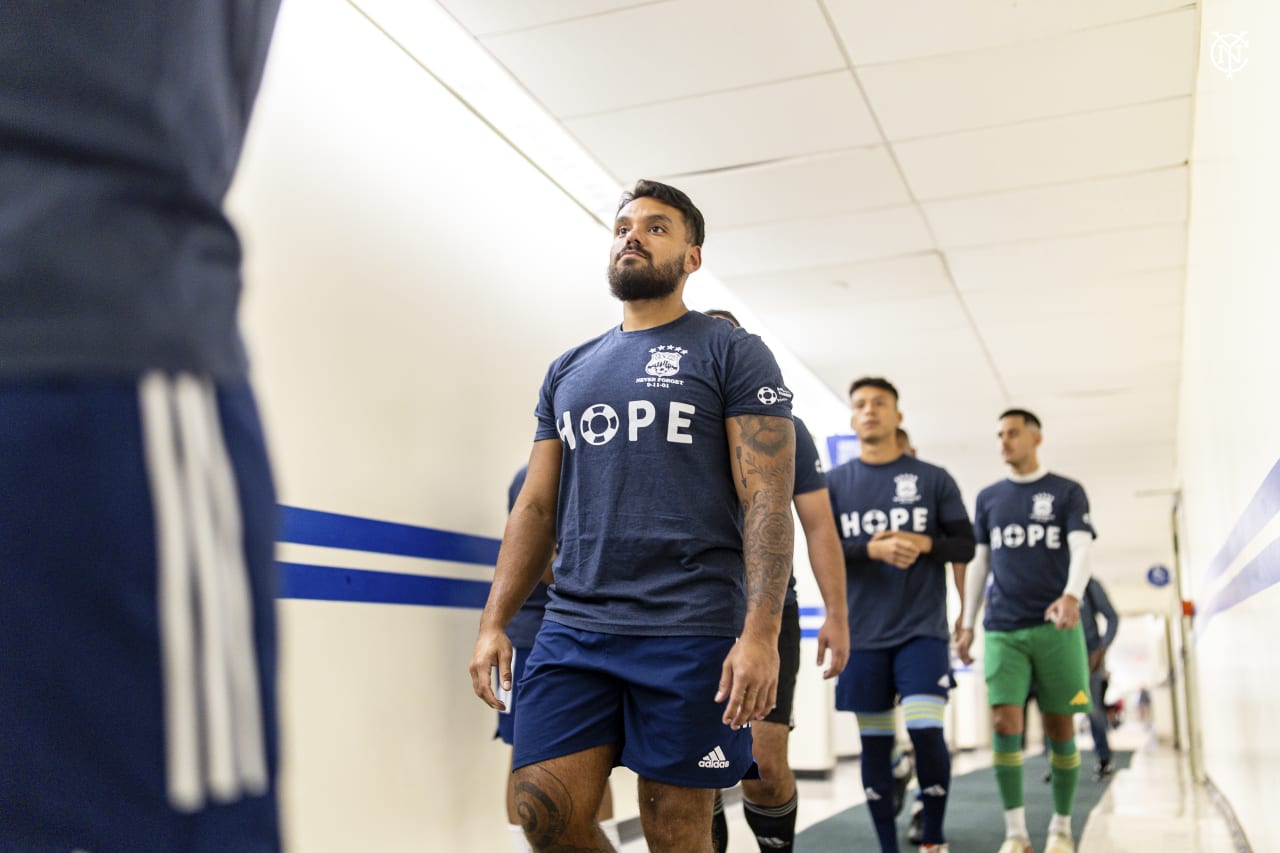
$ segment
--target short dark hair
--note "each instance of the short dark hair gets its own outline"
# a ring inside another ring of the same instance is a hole
[[[726,320],[736,327],[741,328],[741,324],[737,319],[730,311],[723,309],[709,309],[703,312],[703,313],[709,316]]]
[[[876,388],[887,391],[893,395],[896,402],[899,398],[898,390],[886,379],[881,377],[863,377],[854,381],[851,385],[848,393],[850,397],[859,389],[865,387],[869,387]]]
[[[655,181],[642,179],[637,181],[633,189],[623,192],[614,215],[635,199],[647,197],[653,198],[680,211],[683,217],[689,244],[695,246],[702,246],[705,239],[705,222],[702,214],[685,193],[677,188]]]
[[[1002,420],[1007,417],[1021,417],[1027,425],[1033,426],[1039,430],[1041,427],[1041,421],[1036,415],[1028,410],[1021,408],[1012,408],[1005,411],[999,416],[998,420]]]

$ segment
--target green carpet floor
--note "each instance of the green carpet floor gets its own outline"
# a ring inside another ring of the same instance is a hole
[[[953,777],[948,803],[945,829],[948,842],[955,853],[995,853],[1004,839],[1003,816],[993,769],[987,768]],[[877,853],[879,848],[866,804],[859,804],[810,827],[797,835],[795,848],[798,853]],[[1028,756],[1024,765],[1024,782],[1026,817],[1034,848],[1041,849],[1052,812],[1051,786],[1041,781],[1049,766],[1044,756]],[[1094,782],[1092,778],[1092,753],[1084,753],[1072,821],[1074,837],[1079,840],[1088,816],[1102,796],[1109,781]],[[900,848],[904,851],[916,850],[906,839],[910,808],[909,802],[898,818]],[[1117,771],[1129,766],[1132,752],[1114,752],[1113,761]]]

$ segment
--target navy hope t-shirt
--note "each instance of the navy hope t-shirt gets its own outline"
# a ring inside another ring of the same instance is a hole
[[[791,418],[791,398],[774,357],[759,337],[693,310],[670,323],[648,330],[623,331],[618,326],[553,361],[540,392],[535,440],[559,439],[563,446],[557,525],[560,548],[545,618],[576,628],[606,633],[661,636],[738,636],[745,616],[745,587],[740,506],[733,480],[724,419],[746,414]]]
[[[1027,484],[1006,479],[984,489],[977,497],[974,522],[975,539],[978,544],[990,546],[991,581],[988,588],[984,626],[987,630],[1008,631],[1045,624],[1044,610],[1063,594],[1068,578],[1070,561],[1067,534],[1076,531],[1086,531],[1095,536],[1091,523],[1087,498],[1081,484],[1050,472]]]
[[[899,530],[936,537],[942,523],[969,521],[956,481],[943,469],[905,454],[889,464],[873,465],[856,458],[831,470],[827,477],[832,507],[846,555],[855,549],[865,555],[865,546],[879,530]],[[945,562],[925,552],[905,571],[882,561],[864,559],[847,561],[847,590],[852,648],[858,651],[891,648],[916,637],[949,638],[946,611]]]

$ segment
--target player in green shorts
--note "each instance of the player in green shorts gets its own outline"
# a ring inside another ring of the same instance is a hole
[[[967,571],[964,624],[957,637],[957,652],[962,661],[972,663],[973,626],[985,592],[985,674],[994,721],[993,760],[1005,816],[1006,838],[998,853],[1031,853],[1023,800],[1021,739],[1024,728],[1024,701],[1034,683],[1049,742],[1054,814],[1050,824],[1044,853],[1074,853],[1070,814],[1079,778],[1080,756],[1073,737],[1072,715],[1091,709],[1086,647],[1078,607],[1089,579],[1089,551],[1094,537],[1086,494],[1080,484],[1040,468],[1036,452],[1041,440],[1040,420],[1028,410],[1010,409],[1001,415],[999,435],[1003,459],[1012,468],[1009,478],[984,489],[977,498],[975,516],[976,554]],[[989,591],[986,587],[988,570],[993,575]]]

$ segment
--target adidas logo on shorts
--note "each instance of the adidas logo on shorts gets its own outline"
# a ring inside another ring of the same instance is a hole
[[[716,769],[721,769],[728,768],[730,764],[720,746],[718,745],[714,749],[703,757],[698,763],[699,768]]]
[[[1089,703],[1089,698],[1082,689],[1070,700],[1070,705],[1084,705]]]

